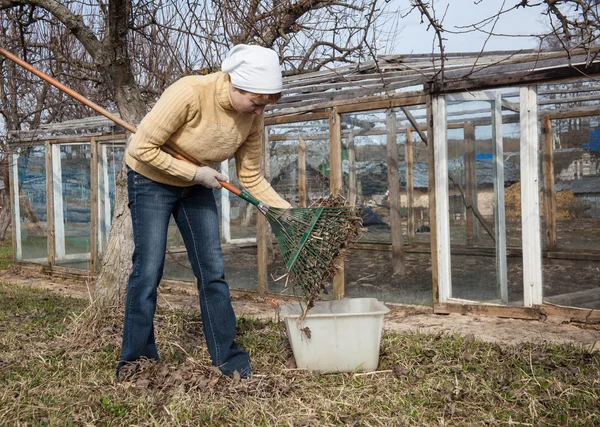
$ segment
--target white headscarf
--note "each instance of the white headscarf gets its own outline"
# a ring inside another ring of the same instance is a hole
[[[278,54],[273,50],[259,46],[240,44],[231,49],[227,57],[222,64],[222,71],[227,72],[230,76],[231,82],[234,87],[250,92],[260,94],[274,94],[282,92],[282,77]]]

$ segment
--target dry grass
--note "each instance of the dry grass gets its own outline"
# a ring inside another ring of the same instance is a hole
[[[382,426],[399,425],[437,426],[444,425],[598,425],[600,421],[600,355],[582,348],[554,345],[527,345],[516,348],[499,346],[456,335],[414,334],[383,334],[380,372],[372,375],[337,374],[321,375],[295,370],[284,327],[280,323],[239,319],[238,342],[251,353],[257,376],[247,381],[226,378],[211,369],[198,314],[182,311],[160,310],[157,316],[157,337],[163,362],[144,363],[140,372],[128,381],[117,382],[114,377],[115,364],[119,354],[121,317],[116,310],[111,316],[93,317],[89,327],[83,329],[85,315],[74,321],[87,305],[85,301],[61,297],[38,290],[0,284],[0,425],[120,425],[194,426],[201,425],[326,425]]]

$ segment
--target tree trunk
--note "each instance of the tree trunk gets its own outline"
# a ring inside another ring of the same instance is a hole
[[[130,212],[128,205],[126,168],[124,161],[116,181],[114,214],[112,220],[110,234],[102,260],[101,269],[96,282],[95,291],[96,301],[103,307],[122,304],[125,298],[129,273],[131,269],[131,259],[133,251],[133,238]],[[138,124],[146,113],[146,106],[142,100],[139,89],[133,77],[127,47],[127,37],[129,13],[122,12],[132,10],[129,0],[113,0],[109,2],[108,35],[104,43],[105,49],[111,59],[104,71],[106,78],[113,86],[116,101],[122,118],[130,123]]]
[[[116,180],[114,215],[112,219],[110,234],[101,264],[101,269],[96,282],[94,293],[96,301],[103,307],[107,307],[115,305],[122,305],[125,298],[128,278],[131,268],[131,259],[133,251],[133,238],[130,212],[128,206],[126,171],[124,162]]]

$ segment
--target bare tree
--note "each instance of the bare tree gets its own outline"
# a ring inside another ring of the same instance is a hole
[[[72,49],[74,56],[62,48],[62,38],[44,40],[47,56],[43,61],[56,66],[56,76],[60,79],[69,78],[70,83],[78,81],[93,88],[94,100],[108,107],[114,106],[125,120],[135,124],[143,118],[149,104],[177,77],[194,72],[206,73],[216,70],[226,51],[236,43],[256,43],[279,51],[287,68],[292,72],[310,71],[334,62],[361,60],[365,55],[365,41],[369,39],[378,10],[379,0],[364,0],[348,3],[333,0],[231,1],[199,2],[195,0],[169,0],[161,3],[118,0],[92,3],[76,0],[0,0],[0,11],[2,20],[11,11],[29,10],[49,23],[57,23],[77,41],[77,47]],[[130,217],[127,209],[125,180],[123,172],[117,182],[115,208],[111,233],[96,286],[96,294],[103,305],[122,302],[131,262],[132,244]],[[11,91],[11,96],[19,96]]]

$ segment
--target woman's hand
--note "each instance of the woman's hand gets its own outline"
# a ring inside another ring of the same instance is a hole
[[[201,166],[196,169],[195,175],[192,181],[195,184],[199,184],[209,188],[218,189],[222,188],[219,181],[227,181],[227,178],[214,169],[210,167],[205,166]]]

